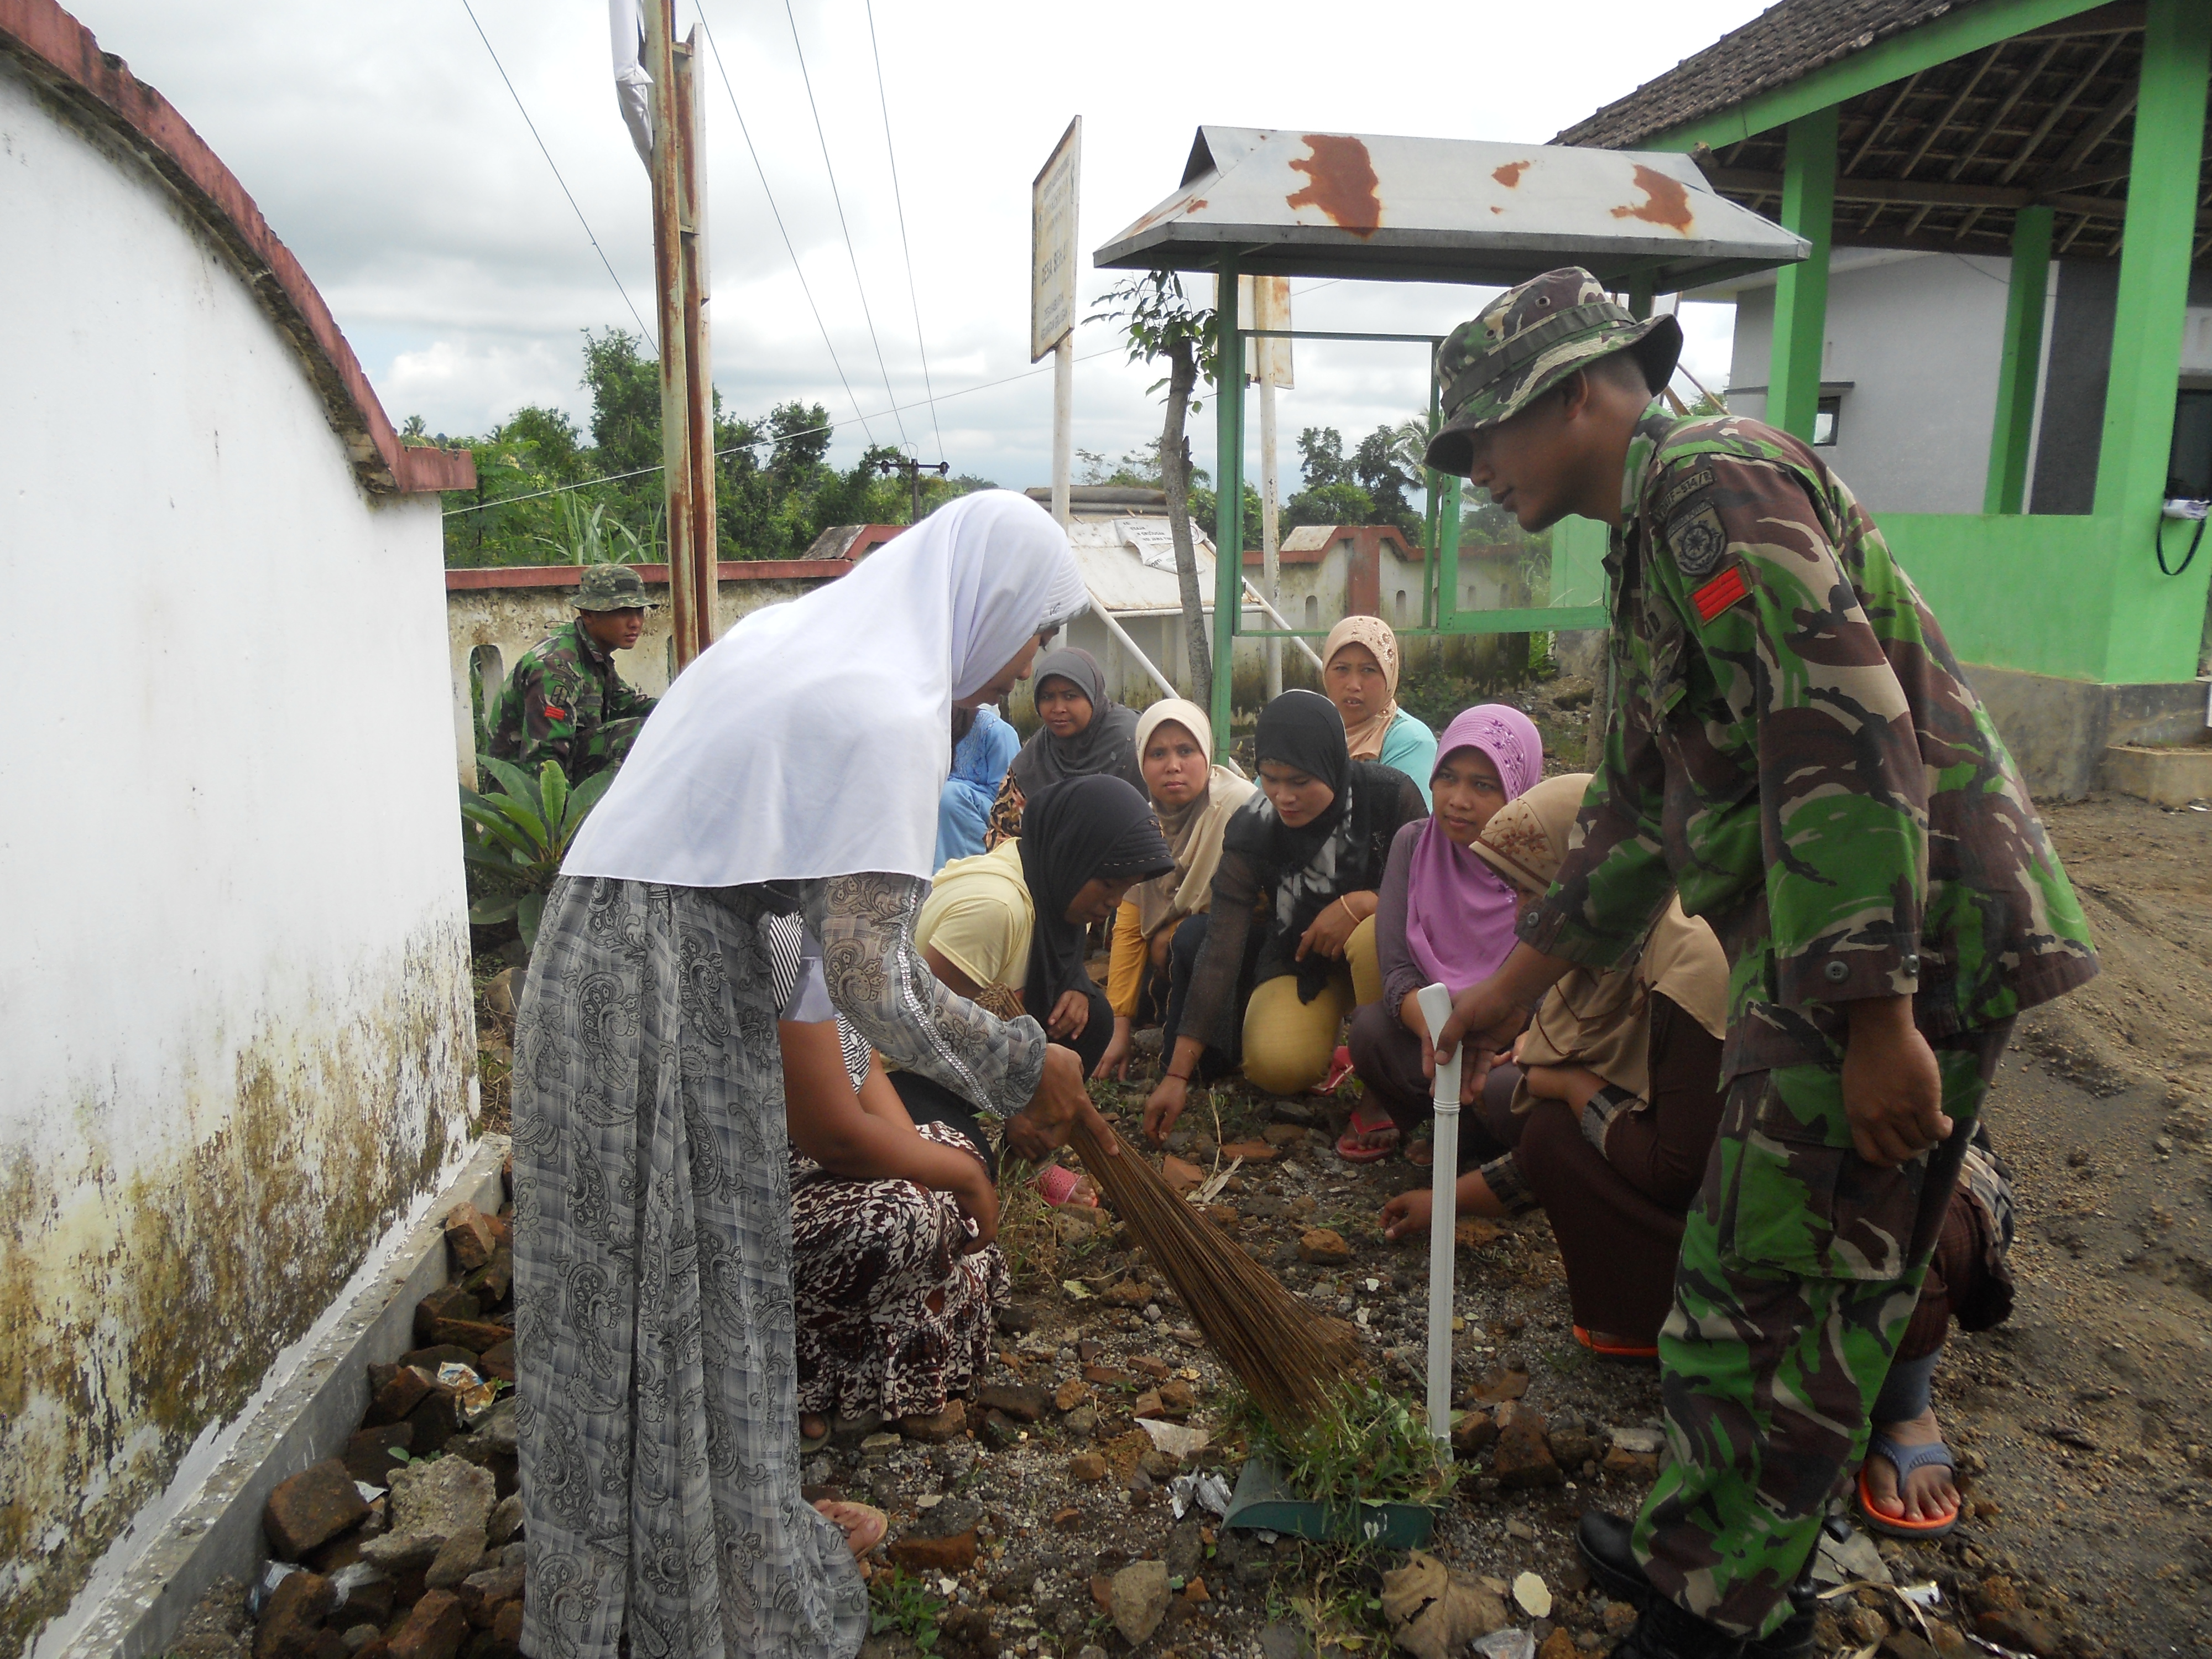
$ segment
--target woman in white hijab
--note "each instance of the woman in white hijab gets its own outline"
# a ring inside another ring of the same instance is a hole
[[[952,502],[832,585],[748,617],[690,666],[658,705],[550,893],[520,1013],[514,1088],[518,1419],[529,1565],[524,1650],[583,1658],[629,1652],[850,1659],[866,1632],[866,1593],[842,1533],[799,1496],[785,1099],[776,1022],[827,1018],[828,1008],[781,1006],[764,935],[769,916],[798,915],[821,964],[797,1000],[834,1007],[875,1049],[1007,1120],[1008,1141],[1031,1158],[1061,1144],[1078,1114],[1114,1146],[1090,1105],[1079,1060],[1027,1018],[1001,1023],[938,984],[911,945],[912,918],[929,889],[939,789],[948,766],[951,709],[995,699],[1027,673],[1040,637],[1085,608],[1085,591],[1063,532],[1024,497],[992,490]]]

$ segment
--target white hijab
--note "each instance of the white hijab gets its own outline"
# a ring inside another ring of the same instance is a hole
[[[795,600],[756,611],[701,655],[656,705],[611,787],[587,820],[563,865],[563,872],[703,888],[883,871],[927,878],[933,870],[938,799],[950,767],[951,701],[976,692],[1039,631],[1057,627],[1087,607],[1086,590],[1065,533],[1038,504],[1012,492],[994,489],[957,499],[874,553],[850,574]]]

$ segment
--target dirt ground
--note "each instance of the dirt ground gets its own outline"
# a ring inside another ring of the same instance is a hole
[[[2212,811],[2168,812],[2118,796],[2051,808],[2045,818],[2097,930],[2103,972],[2085,991],[2023,1018],[1987,1111],[2019,1186],[2018,1309],[2008,1325],[1979,1337],[1955,1336],[1937,1382],[1937,1407],[1960,1462],[1969,1514],[1942,1543],[1880,1546],[1894,1580],[1936,1585],[1925,1627],[1894,1594],[1869,1589],[1833,1598],[1822,1632],[1831,1652],[1911,1659],[1997,1651],[1974,1633],[2004,1635],[2014,1650],[2095,1659],[2212,1651]],[[966,1426],[935,1441],[887,1425],[842,1436],[806,1464],[810,1489],[872,1500],[891,1516],[889,1554],[878,1556],[876,1659],[921,1651],[1001,1659],[1030,1653],[1113,1659],[1128,1650],[1109,1613],[1111,1576],[1133,1562],[1164,1559],[1176,1593],[1145,1653],[1190,1659],[1388,1650],[1366,1601],[1389,1559],[1364,1559],[1223,1529],[1200,1509],[1176,1521],[1166,1484],[1176,1472],[1132,1419],[1172,1382],[1191,1389],[1190,1423],[1216,1436],[1194,1464],[1236,1476],[1239,1447],[1224,1428],[1231,1386],[1169,1288],[1110,1218],[1032,1211],[1008,1218],[1018,1287],[988,1384],[1028,1389],[1034,1417],[971,1407]],[[1651,1484],[1645,1433],[1660,1423],[1655,1375],[1595,1361],[1571,1342],[1563,1275],[1541,1216],[1492,1231],[1459,1254],[1455,1369],[1464,1405],[1521,1392],[1516,1410],[1540,1412],[1560,1464],[1556,1484],[1502,1491],[1486,1454],[1474,1458],[1439,1522],[1434,1550],[1504,1593],[1524,1571],[1540,1574],[1553,1602],[1548,1618],[1512,1614],[1549,1659],[1608,1650],[1628,1615],[1590,1591],[1573,1557],[1572,1523],[1586,1505],[1632,1511]],[[1353,1170],[1333,1155],[1330,1121],[1350,1100],[1278,1102],[1235,1086],[1194,1097],[1177,1141],[1182,1156],[1210,1170],[1217,1147],[1275,1130],[1275,1157],[1246,1164],[1218,1198],[1233,1235],[1316,1305],[1362,1326],[1382,1375],[1418,1396],[1425,1317],[1425,1249],[1383,1243],[1374,1222],[1386,1196],[1427,1178],[1401,1158]],[[1315,1227],[1334,1229],[1349,1247],[1340,1261],[1306,1261],[1298,1241]],[[1133,1132],[1143,1087],[1098,1087],[1101,1105]]]

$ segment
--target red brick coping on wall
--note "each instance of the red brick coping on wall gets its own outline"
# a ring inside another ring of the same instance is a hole
[[[122,58],[100,50],[92,33],[52,0],[0,0],[0,50],[79,119],[113,135],[162,179],[232,260],[263,309],[296,349],[362,483],[379,494],[410,494],[475,487],[474,458],[467,452],[403,446],[329,310],[295,258],[272,231],[242,185],[167,99],[134,77]]]
[[[447,592],[492,590],[574,586],[580,583],[582,567],[579,565],[449,568],[445,573]],[[842,576],[855,567],[844,559],[789,559],[718,562],[718,581],[823,580]],[[635,565],[641,581],[649,586],[665,586],[668,580],[668,567],[665,562]]]

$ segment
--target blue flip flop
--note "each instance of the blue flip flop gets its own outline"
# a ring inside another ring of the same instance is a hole
[[[1883,1515],[1875,1507],[1863,1465],[1857,1478],[1857,1504],[1863,1523],[1876,1532],[1898,1539],[1927,1539],[1944,1536],[1954,1528],[1964,1507],[1963,1503],[1949,1517],[1938,1521],[1914,1522]],[[1899,1491],[1913,1470],[1928,1466],[1956,1467],[1952,1452],[1942,1440],[1907,1448],[1877,1431],[1872,1435],[1868,1453],[1869,1461],[1878,1455],[1890,1462],[1896,1471]]]

